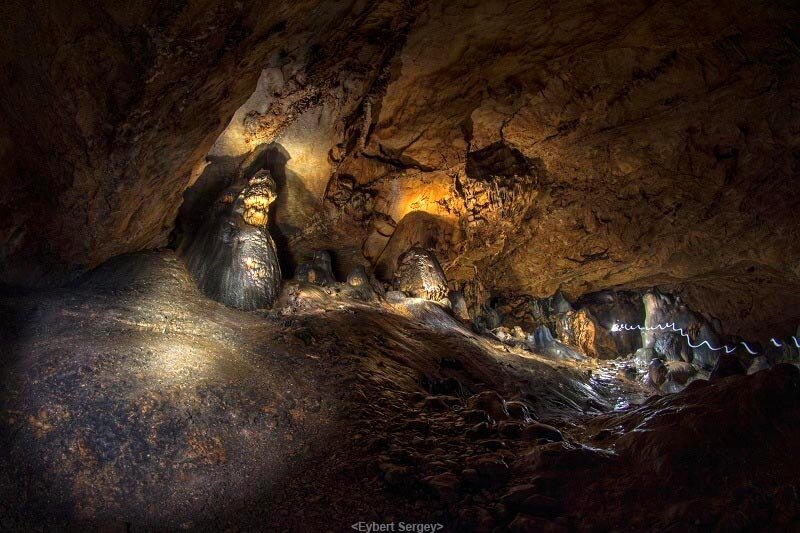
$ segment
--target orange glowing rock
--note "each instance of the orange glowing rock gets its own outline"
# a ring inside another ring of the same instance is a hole
[[[268,212],[270,204],[276,200],[276,185],[268,170],[262,169],[253,176],[246,187],[242,191],[239,196],[241,203],[241,211],[242,217],[247,224],[258,227],[263,227],[267,225],[268,219]]]

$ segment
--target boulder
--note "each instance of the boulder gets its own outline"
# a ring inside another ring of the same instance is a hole
[[[532,334],[528,336],[525,343],[531,351],[549,357],[556,359],[579,360],[586,359],[583,354],[557,340],[554,339],[551,332],[547,326],[539,326]]]
[[[721,354],[713,368],[709,376],[710,381],[736,375],[743,375],[747,373],[746,369],[739,359],[735,354]]]
[[[643,301],[645,312],[645,330],[641,332],[643,348],[653,350],[656,355],[666,360],[682,360],[710,370],[716,362],[720,352],[709,348],[704,342],[716,348],[723,344],[719,336],[706,318],[688,309],[679,298],[663,294],[655,289],[644,294]],[[688,335],[688,339],[675,329]],[[667,324],[671,324],[675,326],[667,328]]]
[[[767,358],[763,356],[758,356],[753,358],[747,370],[748,375],[754,374],[763,370],[768,370],[771,366]]]
[[[487,486],[493,486],[504,482],[508,479],[510,472],[509,467],[500,456],[492,454],[480,455],[482,456],[470,457],[467,460],[468,467],[476,470],[481,477],[483,483]]]
[[[461,415],[466,422],[470,423],[491,422],[491,417],[485,411],[478,409],[466,409],[461,411]]]
[[[502,421],[498,423],[497,429],[500,434],[505,437],[512,438],[518,437],[522,434],[523,426],[520,422],[514,421]]]
[[[451,472],[444,473],[428,477],[423,479],[423,483],[441,500],[447,502],[452,502],[457,499],[460,480],[456,475]]]
[[[503,398],[495,391],[485,391],[471,397],[467,401],[467,409],[480,410],[486,413],[495,420],[505,420],[509,418],[509,414],[506,408]]]
[[[466,437],[472,439],[477,439],[489,435],[490,431],[489,426],[487,422],[481,422],[469,428],[465,433]]]
[[[668,369],[662,360],[655,358],[650,361],[648,368],[648,375],[649,381],[654,387],[659,388],[665,383],[667,379]]]
[[[505,506],[513,508],[521,504],[531,496],[540,492],[540,488],[536,485],[532,484],[523,484],[511,487],[501,498],[500,500]]]
[[[512,400],[506,402],[505,405],[507,411],[510,417],[525,422],[530,422],[536,419],[537,417],[530,406],[526,403],[520,400]]]
[[[403,292],[413,297],[422,298],[449,306],[447,282],[444,274],[434,253],[428,250],[420,248],[412,248],[398,258],[393,280],[393,289]]]
[[[525,439],[530,440],[543,439],[555,442],[565,441],[563,435],[559,430],[552,426],[537,422],[535,422],[525,427],[522,431],[522,435]]]
[[[358,265],[350,271],[347,277],[347,294],[355,298],[363,300],[371,300],[375,295],[371,281],[365,269],[362,265]]]
[[[583,295],[575,303],[576,308],[588,311],[599,324],[610,327],[614,324],[642,324],[645,316],[641,293],[634,291],[605,290]],[[641,334],[637,331],[617,331],[610,335],[616,352],[622,354],[631,354],[641,347]]]
[[[448,296],[450,307],[455,317],[463,322],[469,322],[471,319],[468,307],[463,294],[461,291],[449,291]]]

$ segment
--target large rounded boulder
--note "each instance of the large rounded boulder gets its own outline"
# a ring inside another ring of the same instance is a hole
[[[413,297],[421,298],[449,305],[447,281],[444,273],[434,253],[422,248],[414,247],[399,256],[394,276],[393,285],[395,290],[401,291]]]

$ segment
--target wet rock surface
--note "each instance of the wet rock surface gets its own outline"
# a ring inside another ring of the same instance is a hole
[[[277,298],[281,281],[281,271],[275,244],[267,228],[270,204],[274,202],[276,195],[276,186],[268,170],[261,170],[242,187],[233,186],[222,193],[215,203],[207,219],[197,230],[186,237],[180,248],[180,253],[186,262],[190,273],[200,289],[211,298],[234,307],[247,310],[270,307]]]
[[[800,517],[794,490],[798,471],[787,449],[800,445],[800,374],[795,366],[782,364],[752,375],[691,382],[683,392],[645,401],[628,389],[631,406],[587,413],[602,403],[613,406],[627,382],[624,377],[603,381],[596,362],[560,363],[474,335],[436,305],[413,298],[402,304],[363,303],[314,286],[287,284],[277,310],[246,313],[203,298],[180,263],[170,252],[118,258],[67,289],[0,299],[3,316],[19,315],[22,329],[4,321],[5,371],[2,381],[2,474],[3,520],[20,530],[110,521],[137,531],[149,526],[193,528],[326,531],[347,529],[357,521],[442,523],[446,531],[615,529],[787,528]],[[740,457],[752,458],[746,471],[739,466]]]

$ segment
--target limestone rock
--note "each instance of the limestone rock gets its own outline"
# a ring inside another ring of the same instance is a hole
[[[484,484],[490,486],[499,484],[505,482],[508,478],[510,471],[508,464],[499,456],[492,454],[487,454],[479,456],[467,458],[467,465],[471,468],[475,469],[482,478]]]
[[[506,410],[512,418],[525,422],[531,422],[537,418],[533,410],[526,402],[519,400],[513,400],[505,402]]]
[[[530,440],[540,439],[544,439],[555,442],[564,441],[564,437],[560,431],[554,427],[546,424],[535,422],[523,428],[522,433],[523,437]]]
[[[575,347],[588,356],[600,359],[610,359],[619,356],[611,331],[601,326],[589,310],[582,309],[578,311],[570,311],[558,317],[556,330],[561,341],[565,344]]]
[[[757,373],[758,372],[769,369],[771,365],[770,366],[769,362],[766,357],[762,356],[754,357],[752,361],[747,370],[748,375]]]
[[[655,354],[669,360],[682,360],[710,370],[719,356],[719,351],[711,350],[705,343],[717,348],[722,346],[721,339],[709,322],[702,316],[692,311],[678,298],[663,294],[656,290],[647,292],[643,297],[645,312],[645,327],[649,329],[642,331],[642,344],[645,349],[652,348]],[[688,335],[688,339],[682,335],[680,331]]]
[[[509,418],[508,412],[505,406],[505,402],[501,396],[495,391],[485,391],[469,398],[466,404],[468,409],[479,410],[486,413],[495,420],[504,420]]]
[[[428,486],[440,500],[447,502],[451,502],[457,499],[460,480],[456,475],[451,472],[447,472],[423,479],[424,484]]]
[[[298,280],[322,286],[330,286],[336,283],[332,270],[331,256],[326,250],[318,250],[314,252],[313,260],[302,264],[298,267],[296,275]]]
[[[709,379],[714,380],[736,375],[743,375],[748,373],[746,368],[742,364],[740,360],[734,355],[721,354],[710,373]]]
[[[512,291],[541,297],[560,289],[571,298],[610,287],[670,286],[698,311],[720,317],[728,333],[750,338],[796,331],[800,293],[794,134],[799,120],[792,110],[798,88],[796,45],[790,29],[800,22],[800,16],[786,4],[755,5],[739,0],[697,5],[665,3],[643,11],[638,5],[605,0],[590,6],[512,4],[500,10],[493,1],[434,5],[386,1],[318,9],[315,2],[298,1],[291,9],[264,10],[245,2],[231,2],[206,11],[190,2],[163,9],[112,2],[70,11],[51,3],[7,3],[1,17],[9,28],[4,41],[0,152],[5,216],[0,224],[0,282],[29,284],[63,280],[118,254],[167,245],[183,196],[209,164],[237,165],[263,144],[281,143],[289,157],[274,178],[285,191],[276,221],[290,237],[306,232],[282,253],[300,257],[310,249],[331,249],[342,258],[361,249],[389,280],[398,255],[416,243],[459,260],[443,265],[448,279],[462,285],[481,273],[481,283],[495,293]],[[371,221],[379,212],[398,222],[399,237]],[[761,302],[748,313],[739,313],[745,302]],[[322,204],[336,206],[330,217]]]
[[[468,322],[471,320],[469,310],[463,294],[461,291],[449,291],[448,296],[450,307],[455,317],[464,322]]]
[[[250,225],[258,227],[267,227],[268,215],[269,206],[275,201],[277,192],[277,187],[268,170],[262,169],[253,176],[241,194],[242,198],[241,212],[243,220]]]
[[[526,340],[526,344],[535,352],[556,359],[563,359],[580,360],[585,359],[585,355],[555,339],[547,326],[539,326]]]
[[[362,265],[358,265],[347,275],[347,291],[350,296],[353,297],[364,300],[371,300],[375,295],[371,281],[366,271]]]
[[[398,259],[393,281],[394,289],[402,291],[411,296],[442,303],[449,304],[447,282],[444,274],[435,255],[428,250],[420,248],[412,248],[401,255]]]
[[[641,293],[636,291],[604,290],[583,295],[575,303],[576,309],[586,310],[594,317],[595,321],[607,330],[615,324],[640,324],[644,323],[645,313]],[[611,334],[611,340],[614,344],[616,353],[627,355],[635,352],[641,345],[641,334],[637,331],[616,331]]]
[[[281,272],[275,245],[266,228],[268,205],[275,197],[274,183],[268,175],[263,173],[251,181],[234,196],[234,190],[226,190],[213,206],[213,211],[202,226],[182,244],[180,251],[195,282],[206,295],[227,305],[243,309],[251,309],[271,307],[277,297],[281,280]]]
[[[649,382],[657,388],[660,388],[667,380],[668,369],[661,359],[654,358],[649,362],[648,371]]]

